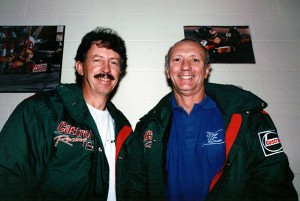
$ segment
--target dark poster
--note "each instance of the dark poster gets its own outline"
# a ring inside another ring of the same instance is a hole
[[[211,59],[211,63],[255,63],[255,59],[253,50],[252,43],[249,26],[184,26],[184,30],[185,38],[191,38],[196,40],[202,44],[209,52]]]
[[[0,26],[0,92],[30,92],[45,91],[53,89],[60,82],[61,74],[63,51],[65,26]]]

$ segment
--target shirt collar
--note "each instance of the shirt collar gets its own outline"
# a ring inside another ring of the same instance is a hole
[[[199,103],[195,103],[193,109],[194,111],[194,109],[198,109],[200,107],[203,109],[215,109],[217,107],[216,102],[211,99],[208,95],[205,95],[205,98]],[[172,106],[172,110],[177,110],[181,108],[184,109],[180,106],[178,106],[177,102],[174,95],[172,95],[171,104]]]

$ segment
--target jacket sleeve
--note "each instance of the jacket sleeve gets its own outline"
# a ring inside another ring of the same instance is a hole
[[[0,134],[0,196],[1,200],[27,200],[28,196],[33,190],[33,185],[36,179],[34,175],[33,167],[35,166],[35,160],[33,160],[34,151],[36,142],[32,138],[33,134],[37,134],[38,127],[36,124],[34,112],[22,103],[21,103],[12,114],[4,126]]]
[[[132,143],[129,150],[128,169],[128,181],[126,186],[127,188],[127,195],[128,201],[144,201],[148,199],[146,197],[147,193],[147,181],[146,170],[144,162],[143,146],[143,142],[141,138],[141,132],[142,132],[140,123],[138,123],[136,127],[133,135],[134,135]]]
[[[262,112],[261,116],[261,120],[257,128],[257,137],[255,138],[254,145],[252,150],[255,154],[256,158],[252,164],[249,174],[250,178],[250,182],[248,186],[248,191],[251,195],[251,200],[264,200],[262,201],[270,200],[274,201],[278,200],[293,201],[297,201],[298,199],[297,193],[292,183],[294,175],[289,166],[288,158],[284,152],[275,126],[270,117],[266,112]]]

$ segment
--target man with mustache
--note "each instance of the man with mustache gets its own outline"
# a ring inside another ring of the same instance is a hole
[[[125,174],[127,170],[126,164],[127,147],[131,140],[132,129],[128,119],[113,104],[110,100],[111,94],[115,89],[120,79],[124,75],[127,65],[127,56],[125,42],[116,32],[108,28],[99,27],[85,35],[79,45],[75,59],[76,77],[76,84],[59,84],[54,91],[38,93],[19,104],[2,129],[0,136],[0,200],[53,200],[57,201],[64,200],[74,200],[121,201],[125,199],[124,192],[126,178]]]
[[[268,104],[250,92],[231,85],[223,85],[206,82],[210,72],[210,65],[208,52],[196,41],[192,39],[183,39],[172,46],[166,56],[165,71],[173,90],[160,100],[158,104],[144,116],[140,120],[137,124],[134,133],[133,147],[128,160],[129,164],[128,193],[131,201],[256,201],[298,201],[297,194],[292,182],[294,176],[289,166],[288,159],[282,148],[276,128],[268,114],[263,110]]]

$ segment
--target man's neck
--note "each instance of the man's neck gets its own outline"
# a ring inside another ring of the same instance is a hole
[[[180,94],[179,94],[175,92],[174,94],[176,101],[178,105],[178,106],[183,107],[183,108],[189,115],[192,110],[194,106],[194,104],[200,103],[205,97],[207,95],[204,93],[199,93],[191,96],[187,96]]]
[[[86,103],[95,108],[99,110],[103,110],[103,112],[106,108],[106,104],[108,99],[107,97],[99,96],[99,95],[97,96],[93,96],[89,94],[85,94],[83,95],[86,102]]]

